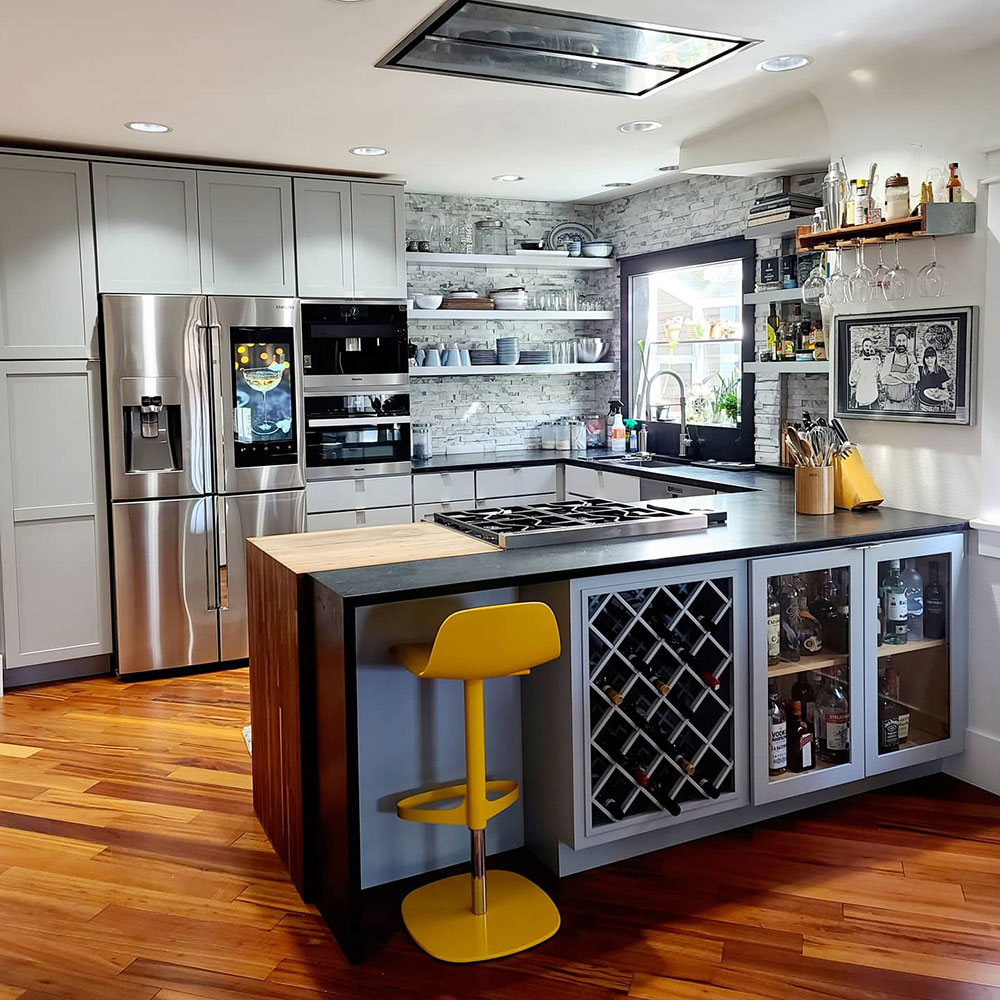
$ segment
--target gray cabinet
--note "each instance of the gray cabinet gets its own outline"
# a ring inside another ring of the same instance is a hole
[[[96,318],[97,314],[96,282],[89,171],[87,162],[35,156],[1,155],[0,160],[0,359],[88,358],[97,356]]]
[[[197,171],[202,284],[204,292],[225,295],[288,296],[295,295],[294,251],[291,178],[281,176]]]
[[[405,213],[404,192],[402,186],[370,183],[352,183],[351,190],[354,275],[354,295],[358,298],[383,299],[402,299],[406,297],[405,243]]]
[[[6,362],[0,366],[0,576],[2,580],[5,666],[7,670],[112,652],[105,480],[101,426],[100,369],[98,362],[71,361]]]
[[[354,271],[351,190],[350,182],[322,179],[294,178],[298,293],[302,298],[350,298],[354,296]]]
[[[195,170],[144,166],[111,162],[96,162],[92,165],[97,246],[99,291],[113,293],[197,293],[201,291],[197,174]]]

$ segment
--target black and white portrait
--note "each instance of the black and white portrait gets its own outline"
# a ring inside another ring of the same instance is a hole
[[[837,322],[837,414],[841,417],[928,421],[967,424],[973,423],[976,311],[975,307],[919,313],[841,317]]]

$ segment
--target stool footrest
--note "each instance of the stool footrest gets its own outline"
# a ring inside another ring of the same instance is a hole
[[[468,786],[464,783],[430,790],[405,797],[397,802],[396,811],[399,818],[412,821],[441,825],[467,825],[466,795]],[[487,800],[486,807],[487,819],[492,818],[513,804],[519,798],[519,787],[517,782],[510,780],[491,780],[486,782],[486,793],[502,793],[496,798]],[[457,806],[444,809],[428,808],[437,803],[457,798],[463,799]]]

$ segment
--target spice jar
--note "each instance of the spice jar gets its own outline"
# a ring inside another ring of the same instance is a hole
[[[893,221],[908,217],[910,213],[910,194],[908,178],[897,173],[886,179],[885,184],[885,221]]]
[[[476,254],[493,255],[504,255],[508,254],[507,233],[503,221],[499,219],[484,219],[476,222],[475,227],[474,245]]]

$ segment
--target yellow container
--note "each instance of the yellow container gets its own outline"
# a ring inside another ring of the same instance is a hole
[[[833,466],[820,467],[798,466],[795,468],[796,512],[800,514],[815,515],[826,515],[834,513],[834,481]]]
[[[843,509],[854,510],[873,508],[883,503],[884,498],[856,448],[845,458],[836,458],[834,466],[834,496],[836,507]]]

